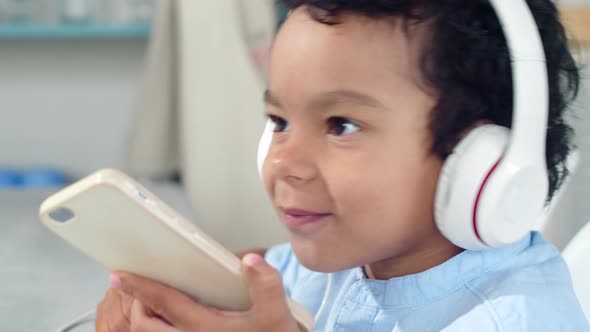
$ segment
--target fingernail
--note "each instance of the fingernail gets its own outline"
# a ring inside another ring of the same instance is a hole
[[[248,254],[244,256],[242,261],[243,261],[244,264],[251,267],[254,267],[258,265],[262,262],[263,262],[263,258],[260,255],[256,254]]]
[[[112,272],[109,278],[109,282],[112,288],[119,289],[121,288],[121,281],[120,277],[116,274]]]

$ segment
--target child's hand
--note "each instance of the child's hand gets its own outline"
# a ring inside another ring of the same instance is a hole
[[[299,331],[297,324],[292,316],[288,307],[281,277],[279,273],[265,262],[263,258],[255,254],[249,254],[243,258],[243,271],[247,285],[250,289],[252,306],[247,312],[233,312],[223,311],[207,307],[197,303],[187,296],[173,289],[156,282],[137,276],[125,273],[116,273],[111,276],[111,282],[113,287],[120,289],[135,299],[131,311],[130,321],[131,331],[153,332],[190,332],[205,331],[209,332],[222,331],[282,332]]]
[[[109,289],[104,298],[98,306],[95,328],[96,332],[130,332],[130,322],[131,310],[134,299],[122,291],[115,289]]]

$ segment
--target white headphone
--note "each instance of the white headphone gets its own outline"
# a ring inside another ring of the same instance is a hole
[[[545,148],[549,101],[549,90],[545,55],[541,37],[533,16],[525,0],[490,0],[502,26],[511,55],[514,96],[512,130],[496,125],[483,125],[472,130],[459,142],[445,162],[440,176],[435,199],[435,218],[437,226],[446,237],[457,246],[471,250],[503,247],[517,241],[527,234],[542,214],[548,194],[548,176],[545,155]],[[274,125],[270,121],[266,126],[258,148],[258,165],[260,173],[271,143]]]

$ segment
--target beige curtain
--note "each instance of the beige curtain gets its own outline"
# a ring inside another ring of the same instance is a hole
[[[264,87],[262,76],[251,56],[247,42],[256,39],[256,48],[260,41],[271,43],[275,22],[272,0],[159,0],[153,39],[149,49],[143,97],[136,129],[131,140],[129,167],[132,174],[153,177],[163,177],[180,168],[198,225],[230,249],[237,250],[254,247],[266,247],[286,239],[284,231],[277,220],[263,189],[256,167],[257,144],[265,122],[262,98]]]
[[[178,147],[179,143],[178,122],[178,99],[177,84],[178,80],[177,59],[178,55],[176,37],[177,33],[176,20],[177,0],[157,0],[152,35],[147,52],[143,82],[135,125],[130,140],[128,156],[128,166],[129,172],[137,176],[143,176],[153,178],[162,178],[170,175],[179,169]]]

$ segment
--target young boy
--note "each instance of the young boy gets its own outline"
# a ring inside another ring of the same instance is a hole
[[[199,305],[176,291],[151,281],[123,273],[112,274],[111,282],[114,288],[100,306],[97,331],[297,331],[297,327],[286,306],[286,294],[315,314],[317,331],[590,331],[573,291],[567,267],[557,251],[537,233],[531,233],[518,242],[501,249],[467,252],[447,240],[436,227],[433,208],[441,166],[458,141],[471,129],[489,122],[509,127],[512,119],[512,97],[511,68],[506,43],[495,13],[488,1],[426,0],[420,1],[284,0],[292,12],[277,37],[272,52],[268,90],[265,96],[269,118],[275,123],[275,133],[263,170],[264,183],[281,220],[290,231],[290,244],[271,249],[266,257],[272,268],[255,254],[244,257],[244,271],[253,301],[252,309],[242,313],[224,312]],[[578,74],[568,49],[555,7],[550,0],[528,0],[539,26],[546,52],[550,84],[550,109],[547,139],[547,158],[551,196],[565,178],[564,162],[569,151],[571,131],[563,119],[564,109],[577,92]]]

